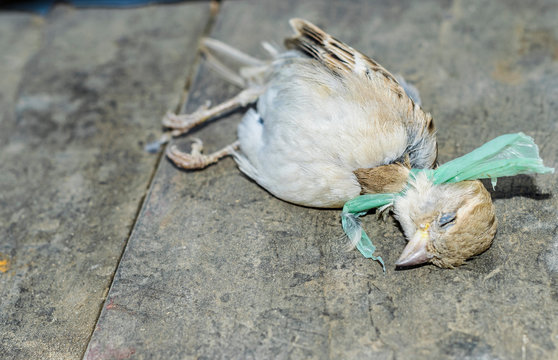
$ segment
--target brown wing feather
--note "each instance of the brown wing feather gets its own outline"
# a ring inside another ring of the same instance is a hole
[[[392,74],[376,62],[363,54],[344,43],[336,39],[313,24],[303,19],[291,19],[290,23],[296,34],[295,36],[287,39],[285,43],[288,48],[295,48],[318,60],[333,71],[340,73],[352,73],[370,78],[376,76],[381,78],[386,81],[386,85],[399,96],[406,96],[404,90]]]
[[[296,18],[290,20],[290,24],[295,32],[295,36],[284,40],[287,48],[299,50],[314,58],[339,75],[348,74],[353,74],[377,81],[383,84],[401,100],[402,106],[406,106],[413,115],[408,118],[407,128],[409,135],[409,147],[404,155],[410,157],[411,165],[429,167],[435,166],[436,153],[431,161],[422,161],[418,159],[423,148],[433,148],[424,144],[434,144],[434,152],[438,153],[436,149],[435,129],[431,114],[426,113],[406,94],[403,88],[391,73],[375,61],[344,43],[338,40],[306,20]],[[433,157],[427,156],[428,160]]]

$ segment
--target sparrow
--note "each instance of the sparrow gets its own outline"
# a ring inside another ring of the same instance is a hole
[[[436,132],[432,116],[423,110],[416,89],[367,56],[338,40],[305,19],[293,19],[289,22],[296,34],[285,40],[286,51],[279,51],[266,42],[263,47],[272,55],[269,61],[259,60],[214,39],[203,39],[202,50],[209,64],[226,79],[244,89],[239,94],[219,105],[210,108],[207,104],[191,114],[177,115],[169,112],[163,119],[163,126],[172,129],[171,136],[181,135],[206,120],[239,107],[256,104],[247,110],[238,126],[238,139],[233,143],[211,154],[202,154],[202,141],[196,138],[190,153],[183,152],[171,145],[165,154],[179,168],[200,169],[216,162],[224,156],[233,156],[241,171],[276,197],[298,205],[322,208],[340,208],[347,201],[361,194],[406,192],[393,203],[393,214],[400,223],[408,242],[396,265],[402,267],[428,263],[447,268],[455,267],[490,247],[496,231],[497,223],[490,194],[478,180],[435,185],[425,176],[410,177],[411,168],[427,169],[437,167],[437,147]],[[218,59],[218,54],[241,65],[240,71],[234,71]]]

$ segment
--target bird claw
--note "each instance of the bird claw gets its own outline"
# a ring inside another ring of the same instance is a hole
[[[200,139],[194,138],[193,140],[194,142],[191,146],[191,153],[182,152],[174,145],[169,148],[166,153],[167,157],[177,166],[186,169],[200,169],[204,168],[211,163],[210,159],[205,155],[202,154],[203,148],[203,143]]]
[[[392,208],[393,204],[389,203],[391,204],[387,204],[381,207],[377,210],[377,217],[379,221],[380,219],[385,222],[386,222],[388,217],[389,217],[390,209]]]
[[[187,114],[178,115],[170,111],[165,114],[162,120],[162,126],[173,129],[173,136],[179,135],[188,131],[192,128],[204,121],[208,118],[208,110],[210,106],[211,102],[207,100],[204,104],[197,108],[193,113]]]
[[[197,138],[192,138],[193,142],[191,145],[191,155],[195,155],[196,156],[201,155],[201,154],[203,150],[203,143],[201,139]]]

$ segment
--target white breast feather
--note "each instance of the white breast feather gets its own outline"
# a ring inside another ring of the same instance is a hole
[[[379,115],[398,118],[398,114],[389,113],[389,108],[375,100],[372,86],[371,93],[354,95],[355,91],[347,91],[346,85],[325,68],[310,65],[310,59],[301,59],[285,66],[273,75],[267,90],[260,98],[257,105],[257,112],[249,109],[238,128],[242,154],[234,156],[241,170],[269,191],[282,199],[307,206],[328,207],[338,207],[348,200],[359,195],[361,188],[353,173],[354,169],[372,167],[391,162],[400,157],[407,145],[407,135],[402,122],[386,124],[378,119]],[[260,116],[263,120],[263,125],[259,122]]]

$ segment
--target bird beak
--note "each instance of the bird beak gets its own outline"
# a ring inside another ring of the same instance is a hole
[[[427,244],[429,240],[429,235],[427,231],[429,226],[429,223],[425,226],[421,226],[422,229],[419,229],[408,243],[400,257],[395,264],[399,267],[404,267],[422,264],[428,262],[433,256],[427,250]]]

